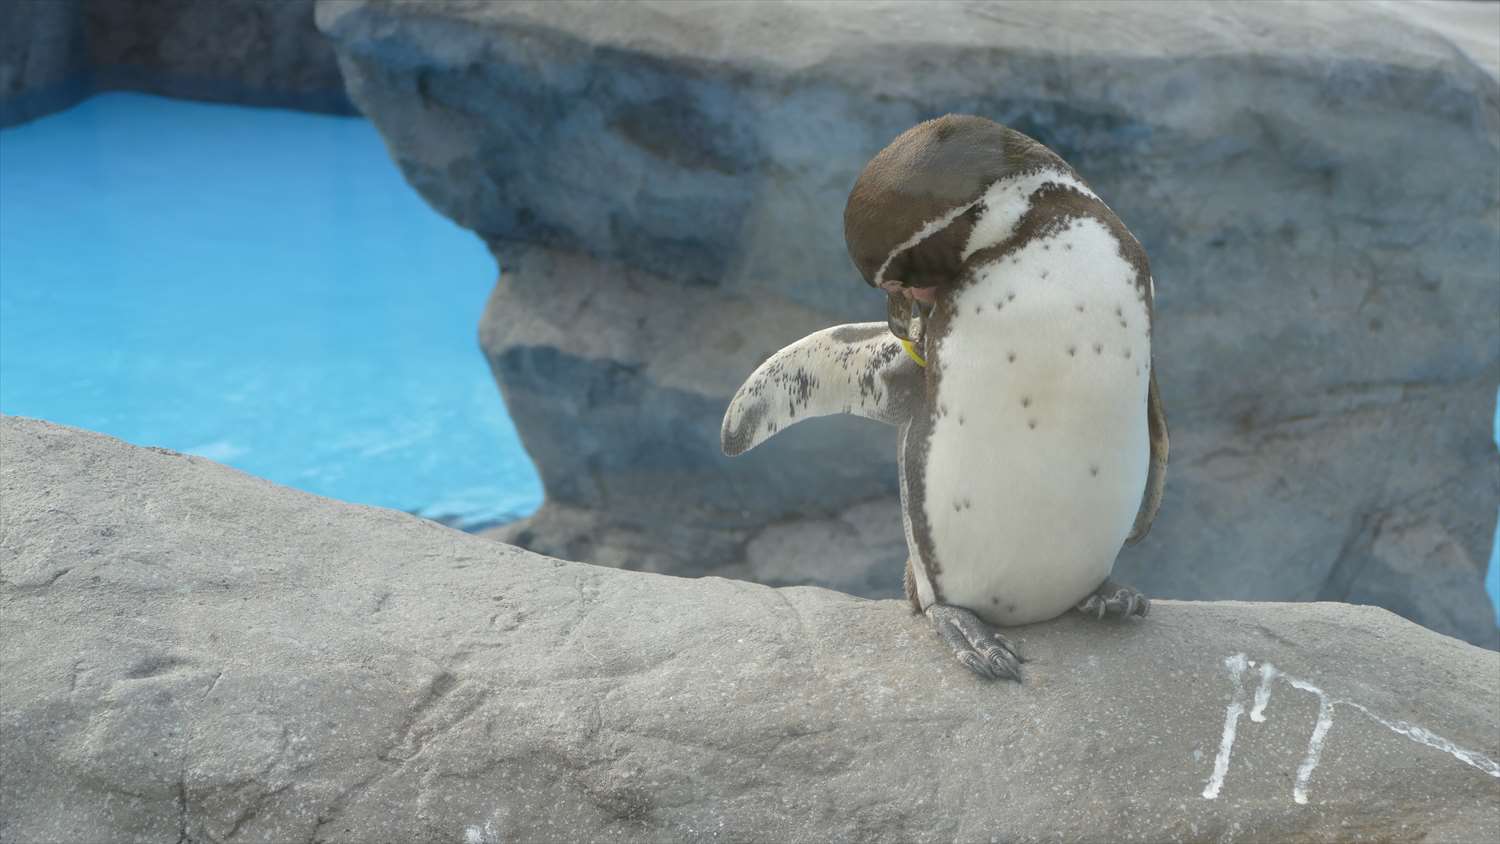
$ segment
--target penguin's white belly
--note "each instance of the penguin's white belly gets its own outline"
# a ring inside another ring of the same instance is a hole
[[[975,283],[953,296],[947,332],[933,357],[938,373],[933,425],[924,467],[925,510],[936,571],[934,579],[944,602],[972,610],[996,625],[1022,624],[1054,617],[1074,606],[1106,578],[1133,523],[1147,477],[1150,453],[1146,406],[1150,369],[1148,313],[1135,285],[1133,268],[1118,254],[1113,237],[1101,223],[1083,218],[1053,237],[1036,241],[982,270]]]

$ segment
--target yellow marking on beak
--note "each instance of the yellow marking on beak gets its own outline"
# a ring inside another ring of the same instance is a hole
[[[900,338],[900,342],[908,355],[921,367],[925,368],[927,365],[926,361],[916,352],[912,341]]]

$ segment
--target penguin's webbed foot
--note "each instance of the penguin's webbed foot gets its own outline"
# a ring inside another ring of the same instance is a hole
[[[1076,605],[1076,609],[1085,615],[1103,619],[1106,615],[1125,617],[1148,615],[1150,608],[1150,599],[1132,587],[1116,583],[1107,578],[1091,595]]]
[[[1020,665],[1023,660],[1016,646],[968,610],[944,604],[934,604],[928,607],[925,614],[932,620],[939,634],[953,650],[957,661],[985,679],[1006,679],[1021,680]]]

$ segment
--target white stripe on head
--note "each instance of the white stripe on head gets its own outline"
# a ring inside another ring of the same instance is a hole
[[[921,243],[922,241],[945,228],[960,216],[975,206],[980,200],[976,200],[953,209],[941,216],[926,223],[915,233],[892,250],[876,272],[874,279],[874,286],[879,287],[883,285],[885,273],[896,256],[905,251]]]
[[[1048,184],[1056,184],[1072,188],[1093,199],[1099,199],[1091,190],[1074,176],[1052,169],[1038,171],[998,180],[990,185],[978,199],[956,207],[924,224],[910,237],[896,246],[887,256],[874,276],[873,285],[881,288],[886,281],[885,274],[896,257],[903,252],[914,247],[945,228],[977,205],[985,205],[985,211],[975,225],[961,255],[964,260],[981,249],[1002,242],[1013,234],[1016,226],[1030,207],[1030,197],[1035,191]]]
[[[1074,176],[1052,169],[1045,169],[997,181],[989,186],[978,202],[984,204],[984,210],[972,229],[961,256],[964,261],[982,249],[1004,242],[1012,236],[1020,221],[1031,208],[1031,197],[1037,191],[1050,183],[1073,189],[1092,199],[1099,199],[1091,190]]]

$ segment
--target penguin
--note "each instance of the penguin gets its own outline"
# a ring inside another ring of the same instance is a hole
[[[997,628],[1040,622],[1074,609],[1094,618],[1146,616],[1151,601],[1135,589],[1109,579],[1119,549],[1146,536],[1161,504],[1170,444],[1153,364],[1154,284],[1143,248],[1110,209],[1056,153],[1026,135],[979,116],[949,115],[922,123],[901,134],[863,167],[845,204],[844,231],[849,255],[865,282],[887,293],[887,321],[825,328],[782,349],[759,366],[734,395],[724,416],[720,439],[726,455],[740,455],[794,422],[840,412],[896,425],[903,523],[909,552],[904,587],[914,610],[926,615],[960,663],[985,679],[1021,679],[1022,654]]]

